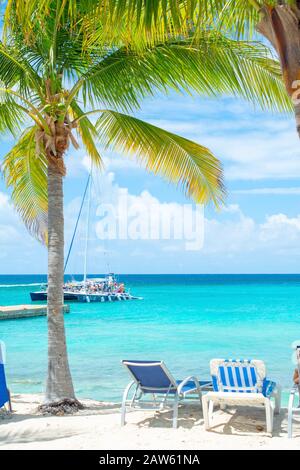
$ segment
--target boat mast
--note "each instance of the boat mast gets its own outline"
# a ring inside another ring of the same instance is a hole
[[[78,216],[76,222],[72,237],[68,252],[64,267],[64,274],[65,272],[67,267],[73,244],[75,237],[77,231],[78,225],[83,207],[86,195],[90,182],[91,178],[91,174],[89,174],[88,178],[84,192],[80,208]]]
[[[89,233],[90,217],[91,199],[92,179],[92,166],[91,169],[89,177],[89,182],[88,203],[87,213],[86,234],[85,245],[84,266],[84,276],[83,280],[86,291],[87,270],[87,263],[88,243]]]

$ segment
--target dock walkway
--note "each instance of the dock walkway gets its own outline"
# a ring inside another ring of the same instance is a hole
[[[4,306],[0,306],[0,320],[32,317],[45,316],[47,315],[47,305],[33,305],[27,304],[29,305],[23,304],[25,305]],[[64,305],[63,309],[64,313],[69,313],[70,309],[69,305]]]

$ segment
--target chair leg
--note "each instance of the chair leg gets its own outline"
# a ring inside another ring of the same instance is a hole
[[[214,402],[211,400],[210,399],[208,412],[209,416],[209,419],[210,423],[211,423],[213,419],[213,416]]]
[[[13,411],[12,408],[11,395],[9,390],[8,389],[9,399],[8,405],[9,407],[9,411],[12,412]]]
[[[277,386],[277,388],[274,394],[275,402],[275,408],[274,412],[276,415],[280,414],[281,404],[281,387],[279,386]]]
[[[272,434],[273,426],[273,414],[274,410],[272,405],[270,401],[268,399],[265,403],[266,420],[266,424],[267,432],[271,434]]]
[[[204,395],[202,398],[202,406],[204,422],[204,426],[206,430],[209,430],[210,428],[209,411],[209,402],[207,398],[208,397]]]
[[[288,405],[288,438],[292,438],[292,434],[293,418],[293,409],[294,405],[295,393],[292,392],[290,395]]]
[[[198,389],[198,393],[200,401],[200,405],[202,409],[202,394],[201,389]]]
[[[125,417],[126,413],[126,402],[122,402],[121,415],[121,426],[124,426],[126,423]]]
[[[175,429],[177,428],[178,414],[178,410],[179,398],[177,394],[177,392],[174,398],[173,413],[173,428]]]
[[[121,410],[121,426],[124,426],[126,423],[125,417],[126,413],[126,407],[128,395],[131,388],[135,383],[134,381],[130,383],[129,383],[124,392],[123,395]],[[134,396],[136,396],[136,391],[135,394]]]
[[[271,431],[273,434],[274,424],[274,418],[275,408],[273,403],[272,402],[270,403],[271,407],[271,415],[272,423],[271,421],[272,431]]]

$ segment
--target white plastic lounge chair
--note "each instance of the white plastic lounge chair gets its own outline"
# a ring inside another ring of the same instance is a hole
[[[294,384],[291,390],[288,405],[288,437],[292,439],[293,414],[300,413],[300,395],[299,386],[300,385]],[[300,346],[296,346],[296,351],[297,365],[299,376],[300,378]],[[295,403],[296,397],[298,403]]]
[[[167,368],[163,361],[137,361],[123,360],[122,364],[126,367],[133,379],[128,385],[124,391],[121,411],[121,425],[125,425],[125,417],[127,408],[143,409],[150,410],[162,410],[168,407],[167,401],[171,398],[173,401],[173,428],[177,428],[178,408],[179,402],[185,398],[190,394],[196,394],[201,406],[202,390],[212,389],[212,383],[210,380],[203,382],[199,382],[197,378],[193,376],[188,377],[183,380],[175,380]],[[133,389],[133,397],[129,400],[129,392]],[[152,401],[146,399],[150,396],[154,397]]]
[[[10,394],[10,393],[7,387],[5,374],[4,363],[4,345],[5,344],[0,341],[0,408],[4,407],[7,403],[10,413],[12,410]]]
[[[280,411],[281,391],[281,387],[266,378],[266,368],[264,362],[260,360],[213,359],[210,363],[210,367],[213,384],[213,391],[208,393],[202,397],[204,421],[206,430],[210,429],[212,425],[213,408],[215,403],[220,405],[222,409],[228,405],[257,406],[264,405],[266,413],[267,432],[272,434],[273,426],[273,419],[274,411],[278,415]],[[275,397],[275,407],[271,398]]]

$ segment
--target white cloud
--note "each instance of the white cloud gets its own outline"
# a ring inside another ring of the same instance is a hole
[[[244,189],[232,190],[231,193],[245,195],[299,195],[300,193],[300,187],[267,187],[265,188],[258,188]]]
[[[249,254],[265,257],[269,255],[274,256],[285,253],[290,255],[295,252],[299,251],[300,241],[300,214],[295,217],[289,217],[285,214],[279,213],[266,216],[262,223],[258,223],[252,218],[246,215],[239,209],[235,206],[231,214],[238,214],[238,218],[229,216],[226,220],[212,219],[206,219],[205,232],[205,239],[203,252],[209,254],[217,254],[232,255],[240,253],[246,259]]]
[[[228,98],[216,100],[173,95],[169,98],[161,97],[145,101],[142,111],[138,112],[136,116],[157,126],[186,137],[210,148],[224,165],[225,180],[234,180],[288,179],[300,177],[300,153],[299,142],[295,127],[294,117],[288,117],[279,114],[274,115],[267,112],[255,111],[248,104]],[[144,169],[133,159],[108,150],[104,150],[99,145],[99,151],[102,156],[106,171],[134,171],[146,174]],[[83,172],[82,161],[82,153],[70,151],[72,156],[66,158],[69,169],[69,175],[76,177]]]
[[[254,240],[256,233],[258,229],[253,219],[243,214],[238,205],[228,206],[227,213],[229,215],[222,220],[216,218],[206,219],[205,224],[203,252],[207,254],[217,253],[232,254],[244,251],[251,251],[255,248],[256,244]]]
[[[231,120],[212,123],[207,117],[195,122],[166,122],[164,127],[173,132],[179,133],[186,137],[210,148],[213,152],[224,164],[225,179],[230,180],[250,180],[295,178],[300,176],[300,150],[298,138],[294,129],[294,124],[288,121],[278,121],[264,123],[257,121],[257,127],[253,127],[253,122],[249,121],[236,122]]]
[[[196,210],[196,205],[184,206],[175,202],[163,202],[145,189],[138,194],[129,193],[128,188],[121,187],[116,183],[114,173],[110,172],[103,175],[95,174],[93,180],[94,184],[92,192],[91,223],[89,242],[89,263],[91,272],[98,272],[102,270],[98,267],[104,265],[105,255],[109,250],[110,257],[118,258],[124,263],[129,264],[132,257],[155,258],[159,252],[169,253],[173,255],[174,251],[183,252],[186,247],[193,250],[193,243],[201,243],[202,238],[200,229],[195,233],[196,224],[203,222],[201,208]],[[83,263],[84,241],[86,230],[87,203],[85,203],[70,261],[68,272],[81,271]],[[65,208],[66,241],[67,245],[71,239],[81,202],[81,198],[74,198]],[[103,241],[103,229],[107,235],[107,227],[103,225],[103,217],[107,220],[106,211],[113,214],[112,224],[109,230],[110,238]],[[120,229],[127,224],[123,240]],[[143,269],[143,265],[139,265],[139,269]],[[81,261],[77,261],[80,256]]]
[[[16,228],[10,225],[4,224],[0,224],[0,244],[2,245],[13,244],[17,242],[20,238],[20,234]]]
[[[285,214],[279,213],[281,214],[276,214],[266,217],[266,221],[260,225],[260,231],[259,236],[261,241],[265,244],[272,245],[276,244],[276,248],[281,250],[286,248],[287,250],[299,247],[300,241],[300,215],[293,217],[289,217]]]
[[[95,233],[96,203],[92,213],[93,223],[91,229],[91,239],[89,243],[89,263],[91,272],[105,271],[106,256],[108,256],[114,270],[118,269],[122,272],[237,272],[294,271],[289,267],[300,260],[299,248],[300,244],[300,214],[292,217],[282,213],[274,213],[266,216],[261,222],[257,222],[254,218],[245,213],[237,203],[229,205],[215,215],[205,218],[204,235],[204,247],[198,251],[189,252],[185,250],[185,244],[183,240],[162,240],[160,236],[159,240],[124,240],[116,239],[103,241],[98,239]],[[109,173],[98,182],[102,190],[101,203],[111,203],[116,206],[120,196],[127,188],[119,187],[116,183],[114,173]],[[161,201],[147,190],[136,195],[128,192],[127,196],[129,205],[137,205],[142,204],[146,208],[155,203],[160,208],[164,206],[171,210],[181,205],[174,202],[168,203]],[[67,226],[73,227],[76,213],[75,206],[79,206],[80,200],[76,199],[66,209]],[[78,254],[84,251],[75,247],[75,256],[77,260],[77,270],[81,271],[83,257]],[[70,225],[69,214],[73,216],[73,221]],[[70,267],[71,272],[74,267],[74,263]],[[85,229],[80,233],[85,234]]]
[[[294,119],[252,111],[247,104],[230,99],[206,100],[198,98],[193,99],[176,95],[168,99],[160,97],[144,102],[143,111],[136,115],[141,118],[191,139],[209,147],[224,162],[226,180],[247,180],[300,178],[300,159],[298,138],[294,129]],[[262,262],[275,262],[287,269],[295,261],[299,270],[299,217],[296,213],[293,217],[278,213],[274,207],[260,224],[237,205],[232,205],[206,220],[205,243],[202,251],[188,255],[181,241],[139,241],[99,243],[91,240],[94,257],[94,271],[99,272],[106,248],[113,249],[115,262],[124,273],[128,268],[131,272],[168,271],[176,272],[177,266],[188,272],[230,271],[244,266],[244,273],[252,262],[253,271]],[[135,187],[145,187],[149,181],[141,177],[146,174],[135,161],[100,149],[106,168],[106,175],[98,183],[98,196],[93,194],[94,203],[116,201],[120,190],[114,179],[114,172],[130,172],[130,184],[136,179]],[[11,270],[15,272],[23,249],[23,255],[30,249],[35,253],[39,246],[27,233],[18,217],[10,205],[8,197],[0,191],[0,240],[3,258],[4,240],[15,246],[15,230],[22,238],[18,244],[20,255],[18,259],[12,248],[8,252],[6,259],[11,258],[15,264]],[[77,195],[85,188],[73,189],[79,176],[83,181],[87,171],[87,160],[82,151],[76,152],[72,148],[66,159],[70,181],[65,185],[68,197],[68,183]],[[241,182],[241,189],[235,190],[236,194],[300,194],[300,188],[295,187],[285,188],[276,182],[277,187],[244,189]],[[70,239],[81,202],[81,196],[66,204],[66,241]],[[149,191],[136,190],[137,195],[129,191],[128,196],[131,203],[158,204],[160,208],[165,202],[156,197]],[[157,186],[162,193],[166,189],[166,200],[171,193],[165,185]],[[83,241],[85,230],[84,223],[78,237]],[[36,270],[45,271],[45,267],[36,262]],[[235,261],[227,264],[223,260],[229,257]],[[82,271],[82,260],[78,260],[78,269]],[[75,253],[76,258],[83,250],[79,249]],[[250,213],[255,214],[254,206]],[[149,264],[143,262],[149,258]],[[131,259],[132,255],[136,264]]]
[[[5,273],[29,273],[33,272],[40,273],[46,271],[46,249],[33,238],[29,234],[14,208],[7,194],[0,192],[0,239],[1,255],[0,272]],[[38,260],[37,264],[34,260]]]
[[[9,198],[7,194],[0,192],[0,245],[14,244],[13,243],[20,238],[20,232],[22,232],[22,227],[19,227],[19,220],[13,207],[9,200]]]
[[[299,250],[300,242],[300,214],[292,216],[282,213],[274,213],[266,216],[260,224],[243,211],[239,205],[233,204],[228,206],[220,213],[205,219],[204,245],[202,250],[190,252],[186,251],[183,240],[98,240],[94,231],[95,215],[92,210],[92,222],[89,244],[89,272],[105,272],[108,266],[119,272],[221,272],[296,271],[299,264],[300,258]],[[0,192],[0,222],[1,272],[46,272],[46,254],[44,249],[30,237],[10,204],[8,196]],[[72,254],[69,272],[82,272],[83,264],[83,248],[86,226],[85,212]],[[102,190],[101,201],[117,203],[120,192],[126,190],[116,184],[113,173],[109,173],[99,181]],[[161,201],[147,190],[136,195],[128,193],[130,204],[142,204],[149,206],[154,203],[161,207],[167,205],[170,209],[179,206],[176,202],[168,203]],[[81,198],[75,198],[66,207],[66,242],[70,239],[81,202]],[[6,268],[2,267],[6,261]],[[10,270],[6,269],[9,263]]]
[[[267,112],[254,111],[249,104],[228,98],[215,100],[202,99],[198,98],[193,99],[185,96],[170,100],[164,99],[153,101],[152,106],[147,106],[141,116],[156,125],[163,127],[171,132],[175,132],[210,148],[214,153],[224,164],[226,180],[247,180],[296,178],[300,176],[300,155],[299,142],[295,127],[294,116],[288,117],[279,114],[275,115]]]

